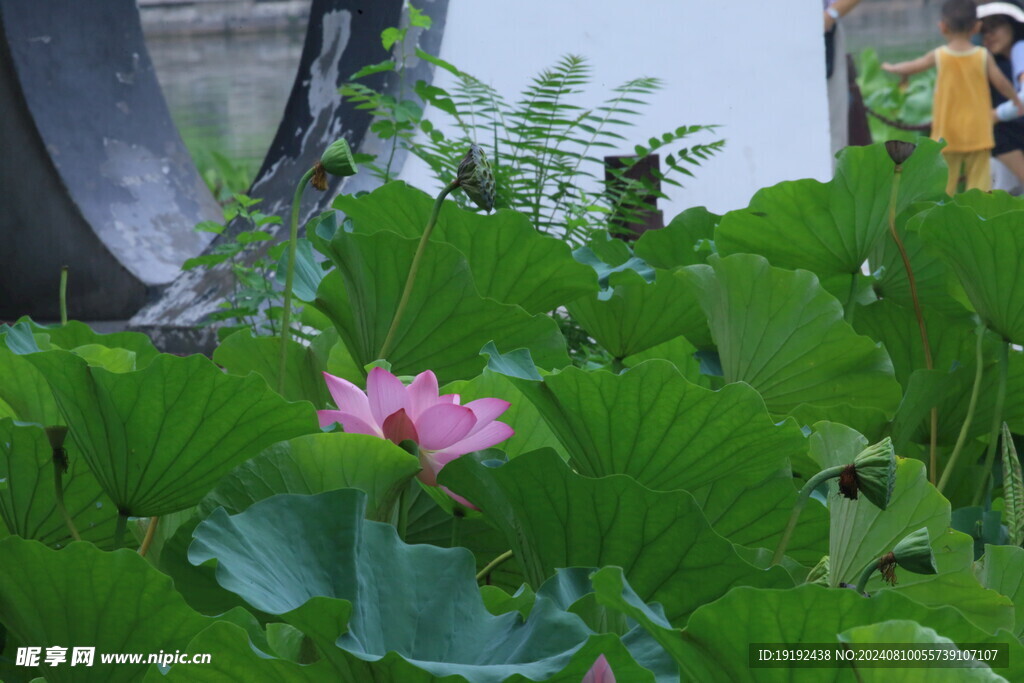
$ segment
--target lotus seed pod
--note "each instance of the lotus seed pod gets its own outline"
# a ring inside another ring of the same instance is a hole
[[[489,212],[493,209],[495,198],[495,180],[488,162],[481,147],[473,144],[458,167],[457,178],[459,185],[474,202],[478,206],[482,209]]]
[[[916,145],[912,143],[898,140],[890,140],[885,143],[885,147],[890,157],[897,166],[899,166],[906,162],[916,149]]]
[[[49,426],[44,429],[52,450],[62,448],[65,441],[68,430],[68,426]]]
[[[892,551],[896,564],[909,571],[919,574],[938,574],[927,528],[921,528],[907,536],[896,545]]]
[[[880,442],[865,449],[857,456],[852,464],[840,477],[840,490],[847,498],[856,499],[859,491],[872,503],[880,509],[885,510],[892,496],[896,478],[896,458],[891,439],[887,437]]]
[[[349,145],[345,139],[339,138],[328,147],[321,156],[320,162],[327,173],[340,177],[353,176],[357,171],[357,167]]]

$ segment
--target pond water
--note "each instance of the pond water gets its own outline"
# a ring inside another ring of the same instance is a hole
[[[251,176],[256,172],[275,133],[292,85],[302,48],[304,29],[291,27],[271,32],[160,36],[148,36],[148,47],[173,118],[200,168],[208,167],[210,152],[216,152],[245,167]],[[855,54],[865,47],[875,46],[884,59],[895,60],[917,55],[940,41],[935,25],[939,2],[927,0],[865,0],[846,21],[849,46]]]

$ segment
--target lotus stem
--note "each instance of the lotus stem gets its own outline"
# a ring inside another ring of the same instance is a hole
[[[456,507],[454,511],[452,525],[450,547],[454,548],[459,546],[461,543],[461,523],[465,513],[460,508]]]
[[[848,293],[847,300],[844,306],[844,319],[846,323],[852,326],[854,320],[855,310],[855,302],[857,278],[857,273],[853,273],[851,276],[851,285]]]
[[[288,259],[282,316],[281,335],[281,344],[278,383],[278,393],[283,395],[287,365],[287,349],[290,339],[290,325],[292,294],[294,277],[298,231],[298,220],[302,193],[316,171],[316,166],[307,171],[300,180],[295,191],[291,208]]]
[[[72,538],[76,541],[80,541],[81,538],[75,526],[72,518],[66,508],[64,501],[62,475],[67,468],[67,458],[66,451],[62,447],[53,449],[53,457],[55,493],[56,505],[62,516],[71,534]]]
[[[128,514],[122,510],[119,509],[114,533],[113,544],[113,549],[117,550],[121,548],[127,527]]]
[[[1009,342],[1003,339],[999,351],[999,377],[995,408],[987,451],[982,475],[980,479],[971,506],[979,506],[986,491],[993,464],[999,436],[1006,391],[1009,357]]]
[[[398,511],[397,530],[400,540],[406,541],[409,511],[409,483],[402,490],[399,496],[398,505]]]
[[[985,329],[983,325],[979,325],[976,331],[977,336],[975,357],[976,369],[966,416],[950,458],[947,463],[937,487],[939,494],[943,492],[949,480],[965,444],[977,405],[983,373],[983,342]]]
[[[403,292],[386,336],[377,358],[384,359],[390,353],[395,342],[395,336],[411,295],[426,246],[437,221],[439,214],[444,202],[445,197],[460,185],[460,181],[456,179],[451,182],[440,192],[435,201],[430,217],[422,235],[407,276]]]
[[[926,369],[930,370],[934,369],[932,353],[920,302],[918,297],[915,278],[908,254],[896,228],[896,209],[898,194],[902,173],[902,164],[895,164],[893,180],[888,210],[889,230],[899,251],[907,276],[925,358]],[[937,408],[932,408],[931,415],[929,467],[929,480],[935,486],[937,473]]]
[[[486,565],[476,576],[476,582],[488,577],[497,567],[513,557],[513,550],[507,550]]]
[[[61,325],[67,325],[68,320],[67,303],[68,265],[61,266],[61,271],[59,293],[59,305]]]
[[[856,591],[860,594],[865,593],[865,589],[868,581],[873,574],[879,567],[879,560],[874,558],[867,566],[862,573],[856,585]]]
[[[139,549],[138,554],[144,557],[147,553],[153,541],[160,517],[155,516],[150,518],[146,533],[143,541]]]
[[[786,548],[804,507],[813,491],[823,482],[829,479],[839,477],[849,465],[840,465],[822,470],[807,481],[799,493],[786,527],[777,547],[772,560],[772,565],[778,565],[784,556]]]

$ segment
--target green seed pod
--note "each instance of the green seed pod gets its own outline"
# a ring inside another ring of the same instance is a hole
[[[322,155],[320,161],[327,173],[340,177],[353,176],[357,171],[357,167],[349,145],[343,138],[339,138],[328,147]]]
[[[68,430],[68,426],[49,426],[44,429],[52,449],[62,448],[65,441]]]
[[[887,437],[880,442],[865,449],[857,455],[852,465],[840,478],[840,490],[847,498],[856,499],[859,491],[872,503],[880,509],[885,510],[891,498],[895,484],[897,462],[891,438]]]
[[[921,528],[907,536],[894,547],[892,554],[897,565],[909,571],[919,574],[938,574],[927,528]]]
[[[495,198],[495,180],[489,164],[481,148],[473,144],[458,167],[457,178],[459,185],[474,202],[478,206],[482,209],[489,212],[493,209]]]

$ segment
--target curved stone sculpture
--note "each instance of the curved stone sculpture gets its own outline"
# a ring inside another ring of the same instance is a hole
[[[72,285],[71,314],[82,319],[125,319],[142,307],[151,289],[173,281],[183,260],[200,252],[211,237],[192,231],[198,221],[219,216],[219,209],[202,181],[172,121],[145,46],[135,0],[105,0],[101,2],[0,0],[0,201],[0,227],[5,253],[0,274],[0,319],[28,313],[39,319],[57,319],[60,266],[69,265]]]
[[[379,38],[384,28],[401,24],[403,0],[378,0],[372,4],[355,0],[313,0],[306,39],[295,82],[279,129],[249,195],[263,199],[260,209],[265,213],[283,216],[283,225],[267,225],[262,230],[277,231],[273,240],[262,243],[262,249],[249,255],[256,259],[276,242],[287,238],[290,206],[296,184],[331,142],[343,136],[354,150],[369,151],[380,142],[369,132],[370,114],[341,99],[337,89],[362,67],[388,58]],[[197,327],[230,293],[233,280],[227,263],[207,270],[185,272],[155,300],[131,319],[130,328],[147,332],[161,349],[177,352],[211,351],[216,339],[211,327]],[[321,193],[307,187],[300,208],[300,225],[329,207],[343,180],[330,176],[328,191]],[[438,51],[448,0],[429,0],[417,4],[434,20],[433,28],[419,36],[426,51]],[[397,93],[398,83],[393,72],[376,74],[361,81],[374,88]],[[407,83],[432,79],[432,65],[418,61],[406,75]],[[357,176],[347,179],[346,190],[371,188],[376,181]],[[208,247],[213,248],[242,226],[231,226]],[[418,40],[411,29],[409,42]]]

